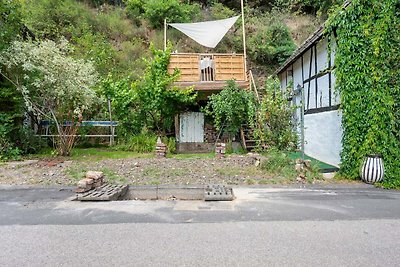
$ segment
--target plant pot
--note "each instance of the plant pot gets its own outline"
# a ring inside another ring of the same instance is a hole
[[[382,181],[384,176],[384,165],[382,157],[379,155],[367,155],[369,156],[365,157],[364,161],[360,170],[360,176],[362,180],[366,183],[371,184]]]

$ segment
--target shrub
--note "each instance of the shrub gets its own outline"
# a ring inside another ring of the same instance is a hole
[[[162,1],[156,0],[125,0],[128,12],[131,17],[135,18],[140,17],[148,20],[150,24],[153,28],[161,28],[164,24],[164,19],[167,19],[168,22],[186,22],[190,21],[200,13],[200,6],[197,4],[186,4],[181,1],[177,0],[166,0]]]
[[[292,53],[296,48],[296,46],[292,38],[289,30],[287,26],[281,22],[273,20],[269,22],[268,26],[258,27],[257,31],[253,34],[249,35],[248,40],[248,48],[249,57],[254,61],[260,64],[269,65],[273,65],[282,64]]]
[[[232,137],[238,133],[243,124],[252,124],[254,120],[255,110],[255,99],[253,93],[239,88],[234,80],[229,80],[221,93],[210,95],[208,105],[203,109],[205,113],[213,118],[215,127],[219,131],[223,130]]]
[[[262,144],[282,150],[287,150],[295,148],[297,143],[297,138],[292,119],[292,115],[295,107],[290,107],[285,95],[280,89],[279,80],[274,77],[269,77],[266,82],[264,96],[257,114],[258,122],[261,126],[261,127],[255,129],[256,138],[260,140]]]
[[[262,161],[260,167],[261,165],[261,169],[265,171],[274,175],[291,178],[295,178],[297,174],[294,167],[294,161],[289,157],[287,153],[276,149],[272,149],[265,153],[265,155],[267,159]]]
[[[155,134],[147,133],[140,133],[142,134],[133,135],[124,139],[116,148],[118,149],[140,153],[149,153],[154,151],[156,143],[157,137]]]

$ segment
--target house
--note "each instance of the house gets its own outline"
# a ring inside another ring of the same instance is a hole
[[[340,102],[340,97],[335,91],[335,71],[334,60],[336,45],[334,36],[327,36],[323,35],[324,25],[317,29],[284,63],[275,73],[279,76],[281,90],[292,92],[300,85],[303,89],[305,101],[304,126],[305,154],[334,166],[338,166],[341,160],[340,155],[342,144],[341,145],[342,136]],[[291,104],[297,106],[292,118],[296,123],[298,132],[300,135],[301,95],[299,94],[293,96]]]
[[[234,53],[172,53],[170,57],[170,62],[168,68],[169,73],[173,73],[175,69],[180,69],[180,75],[179,80],[174,83],[174,86],[181,88],[193,87],[198,94],[198,100],[199,106],[204,106],[211,94],[218,93],[225,87],[228,80],[234,79],[240,88],[246,89],[250,86],[246,64],[246,54],[244,50],[244,54]],[[215,143],[220,135],[210,123],[205,122],[204,114],[199,110],[192,110],[178,115],[175,121],[175,131],[178,151],[208,151],[212,150]],[[237,16],[223,20],[193,23],[177,23],[165,24],[165,47],[166,45],[166,30],[168,25],[179,30],[203,46],[210,48],[214,48],[220,41],[240,16]]]

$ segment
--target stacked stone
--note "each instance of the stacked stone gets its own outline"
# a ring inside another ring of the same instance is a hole
[[[103,172],[95,171],[88,171],[85,176],[85,179],[80,180],[78,183],[76,191],[78,193],[83,193],[101,186],[104,182],[104,176]]]
[[[311,160],[307,160],[297,159],[296,162],[295,169],[298,175],[296,180],[299,182],[305,183],[306,181],[306,174],[307,170],[311,170]]]
[[[210,124],[205,124],[204,131],[204,139],[206,143],[214,143],[216,141],[217,137],[217,132],[214,126]]]
[[[162,142],[160,138],[157,139],[156,148],[156,154],[157,158],[165,158],[167,153],[167,145],[163,143]]]
[[[223,158],[225,156],[226,150],[226,144],[224,143],[216,143],[215,151],[216,155],[216,158]]]

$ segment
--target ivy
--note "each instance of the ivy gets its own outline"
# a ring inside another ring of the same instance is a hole
[[[336,89],[340,92],[341,100],[343,136],[342,142],[343,146],[341,172],[348,177],[357,178],[360,165],[366,155],[374,153],[382,154],[385,165],[385,176],[384,187],[400,187],[400,116],[399,112],[400,94],[400,4],[398,0],[355,0],[345,9],[337,9],[327,22],[326,33],[336,37],[337,46],[335,58]]]

